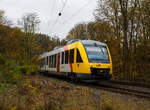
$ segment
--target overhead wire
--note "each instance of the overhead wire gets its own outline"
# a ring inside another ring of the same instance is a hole
[[[87,2],[81,7],[73,14],[69,17],[68,18],[68,19],[67,19],[62,23],[64,24],[68,22],[69,22],[69,20],[70,20],[75,16],[81,12],[81,10],[82,10],[90,4],[88,3],[92,1],[90,0]]]
[[[63,27],[67,24],[68,21],[69,23],[69,19],[70,20],[78,14],[85,8],[88,6],[91,1],[92,0],[87,1],[83,6],[82,6],[74,13],[69,17],[67,17],[69,18],[65,20],[62,24],[64,24]],[[91,21],[90,22],[94,21],[94,18],[93,18],[89,20]]]
[[[65,26],[68,22],[72,21],[70,20],[74,18],[73,17],[77,16],[80,12],[90,4],[91,0],[88,1],[82,6],[74,13],[63,22],[64,25],[65,23]],[[60,16],[62,16],[58,14],[56,19],[54,23],[51,28],[52,29],[53,27],[53,30],[58,21]],[[60,13],[62,13],[66,5],[67,1],[67,0],[63,1],[62,0],[63,5],[60,11]]]
[[[66,0],[64,1],[66,2],[62,1],[63,5],[61,11],[60,11],[62,14],[64,7],[65,9],[66,4],[68,0]]]
[[[52,0],[53,2],[52,1],[52,6],[50,14],[51,16],[50,20],[53,20],[51,19],[53,15],[53,11],[55,7],[56,0]],[[49,21],[48,24],[48,26],[52,23]]]
[[[61,15],[59,15],[61,14],[57,15],[57,17],[52,27],[51,28],[51,29],[54,28],[57,23],[59,18]],[[66,4],[68,0],[65,0],[65,2],[61,1],[63,2],[63,5],[59,13],[62,13],[64,8],[65,8]]]

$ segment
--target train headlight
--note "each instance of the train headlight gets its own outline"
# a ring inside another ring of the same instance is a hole
[[[90,67],[93,67],[92,63],[91,65],[90,63]]]

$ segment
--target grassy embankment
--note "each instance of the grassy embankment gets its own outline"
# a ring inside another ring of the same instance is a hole
[[[0,86],[0,110],[52,110],[63,110],[61,109],[68,110],[149,110],[150,104],[148,101],[128,96],[122,95],[116,93],[112,93],[101,90],[94,89],[77,85],[71,84],[70,83],[51,78],[47,78],[40,76],[36,75],[34,76],[23,76],[21,80],[14,84],[6,83],[1,83]]]

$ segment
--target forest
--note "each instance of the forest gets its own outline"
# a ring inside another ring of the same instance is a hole
[[[84,23],[80,23],[75,26],[68,34],[69,35],[65,38],[68,40],[75,39],[90,39],[99,41],[104,42],[107,44],[111,52],[113,63],[113,69],[114,79],[117,80],[127,80],[139,82],[149,82],[150,80],[150,26],[150,1],[146,0],[98,0],[97,8],[96,8],[94,12],[95,20],[94,22]]]
[[[38,33],[39,28],[40,20],[39,16],[35,13],[27,13],[23,15],[21,19],[18,20],[18,26],[14,26],[12,22],[5,16],[5,12],[2,10],[0,10],[0,83],[14,83],[22,78],[22,75],[29,75],[36,74],[38,69],[38,63],[39,55],[47,51],[51,51],[55,47],[59,45],[65,45],[67,41],[74,39],[89,39],[104,42],[107,44],[111,52],[113,63],[113,68],[114,80],[121,80],[141,82],[150,82],[150,20],[150,1],[146,0],[98,0],[97,5],[93,13],[94,18],[96,19],[92,22],[84,23],[79,23],[71,29],[65,39],[60,40],[59,36],[50,36],[42,33]]]

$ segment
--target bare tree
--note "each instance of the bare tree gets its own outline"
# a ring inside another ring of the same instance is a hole
[[[12,25],[12,21],[7,19],[7,17],[3,14],[5,14],[4,11],[0,10],[0,25],[12,26],[10,25]]]
[[[18,21],[18,23],[21,27],[25,34],[24,39],[25,37],[24,41],[25,39],[25,51],[24,51],[26,62],[27,63],[29,62],[31,64],[32,62],[32,47],[34,39],[34,38],[33,36],[38,29],[38,28],[40,21],[40,20],[37,14],[35,13],[28,13],[22,16],[24,17],[20,18],[22,19]],[[29,59],[29,61],[27,60]]]
[[[18,21],[19,24],[25,33],[34,34],[36,30],[37,32],[38,28],[39,25],[40,21],[40,20],[37,14],[35,13],[28,13],[22,16],[24,17],[20,18],[22,19]]]

